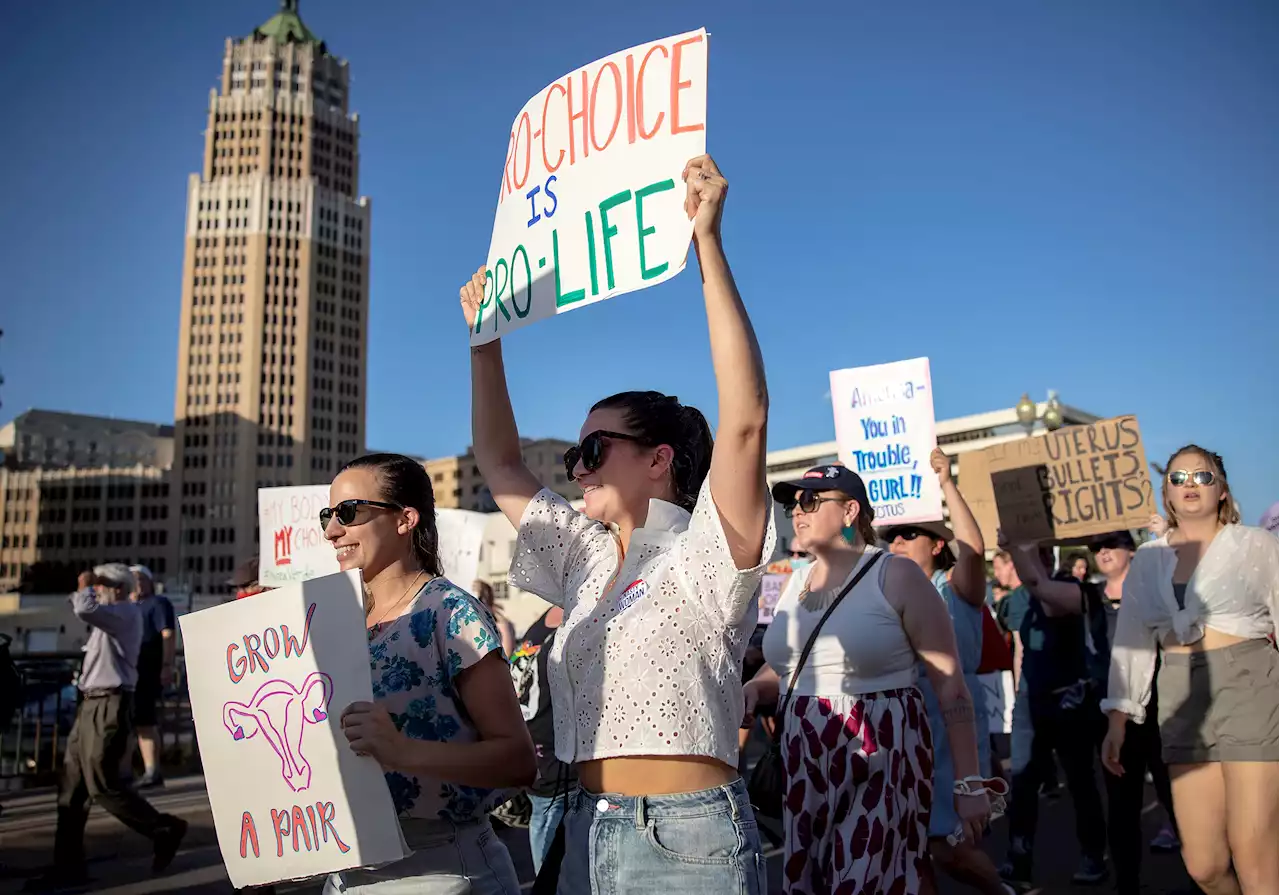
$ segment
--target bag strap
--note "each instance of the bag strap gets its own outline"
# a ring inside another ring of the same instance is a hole
[[[775,715],[776,718],[785,718],[794,688],[800,673],[812,650],[823,626],[843,599],[862,579],[871,569],[884,553],[878,550],[861,567],[828,607],[809,638],[791,675],[786,694]]]

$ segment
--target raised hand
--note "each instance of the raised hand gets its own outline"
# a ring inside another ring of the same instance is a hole
[[[486,268],[482,265],[467,283],[460,288],[460,302],[465,321],[470,329],[474,329],[484,295],[486,280]]]
[[[940,485],[944,487],[952,480],[951,467],[951,460],[949,456],[939,448],[935,447],[930,456],[930,463],[933,470],[938,477]]]
[[[707,237],[718,238],[725,197],[728,189],[727,181],[721,174],[713,159],[708,154],[691,159],[685,166],[682,177],[686,184],[685,211],[694,223],[694,238]]]

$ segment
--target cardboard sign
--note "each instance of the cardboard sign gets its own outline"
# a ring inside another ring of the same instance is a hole
[[[259,574],[261,584],[272,587],[338,573],[340,569],[334,548],[325,538],[318,519],[319,511],[328,506],[329,485],[302,486],[260,489],[258,493],[260,541]],[[469,589],[477,576],[484,534],[488,521],[488,514],[454,509],[438,509],[436,515],[440,557],[445,576],[464,589]]]
[[[790,577],[790,573],[767,573],[762,576],[759,604],[758,624],[767,624],[772,622],[776,607],[786,583]]]
[[[409,854],[382,769],[374,759],[355,755],[340,728],[339,717],[347,704],[373,700],[359,573],[350,572],[287,585],[258,597],[220,605],[181,617],[191,708],[219,845],[232,885],[240,888],[396,861]]]
[[[865,483],[875,512],[875,525],[888,525],[939,520],[943,518],[941,489],[930,465],[930,454],[937,444],[929,364],[927,357],[830,372],[831,392],[840,462],[859,473]]]
[[[1068,427],[1037,437],[1018,439],[960,455],[960,485],[989,545],[995,543],[997,526],[1014,542],[1078,541],[1113,531],[1145,528],[1155,509],[1152,483],[1136,417],[1126,416],[1089,425]]]
[[[470,335],[472,345],[487,343],[525,324],[666,281],[684,269],[693,227],[684,209],[685,186],[680,177],[687,161],[706,152],[707,33],[699,30],[634,47],[600,59],[548,85],[525,104],[511,127],[486,268],[486,293]]]

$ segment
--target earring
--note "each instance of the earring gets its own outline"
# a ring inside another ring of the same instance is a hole
[[[842,536],[846,542],[851,544],[855,542],[857,531],[852,525],[845,525],[842,529]]]

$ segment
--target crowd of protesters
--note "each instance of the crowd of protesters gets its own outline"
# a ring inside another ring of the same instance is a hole
[[[335,478],[320,521],[342,568],[363,574],[374,702],[349,705],[339,719],[350,748],[381,763],[412,855],[388,866],[332,873],[323,884],[328,893],[518,893],[515,866],[488,816],[523,790],[539,892],[765,893],[762,821],[782,841],[784,890],[791,893],[935,892],[940,873],[987,894],[1029,889],[1034,884],[1038,801],[1062,771],[1075,813],[1079,863],[1074,882],[1139,892],[1144,779],[1149,773],[1168,818],[1157,845],[1180,850],[1191,877],[1207,894],[1277,891],[1277,537],[1240,523],[1221,456],[1193,445],[1174,453],[1164,477],[1162,529],[1142,544],[1127,530],[1094,538],[1087,554],[1062,554],[1043,544],[986,543],[941,451],[931,457],[951,522],[879,527],[863,480],[847,467],[825,464],[770,489],[764,476],[769,396],[759,346],[719,237],[728,181],[706,155],[683,171],[718,393],[718,436],[699,411],[657,391],[629,391],[596,401],[565,459],[566,474],[584,490],[581,509],[544,487],[524,464],[499,340],[471,348],[474,458],[499,509],[518,531],[509,582],[552,607],[519,637],[482,582],[467,590],[442,576],[431,481],[418,461],[383,453],[353,459]],[[105,565],[82,577],[72,605],[92,628],[59,802],[56,868],[47,885],[84,881],[83,822],[90,797],[154,842],[157,871],[173,858],[186,824],[157,812],[120,777],[130,732],[137,728],[147,786],[159,783],[154,702],[173,671],[173,613],[156,604],[146,571]],[[979,673],[1008,667],[1016,679],[1008,778],[992,757]],[[773,502],[792,518],[791,554],[807,560],[788,579],[767,629],[757,626],[760,579],[777,546]],[[777,738],[747,782],[740,752],[757,719]],[[1008,863],[998,868],[979,846],[998,816],[1008,816]],[[472,326],[484,295],[483,267],[459,293],[464,321]],[[254,567],[236,571],[237,597],[261,593]],[[391,682],[403,668],[421,669],[410,688]]]

